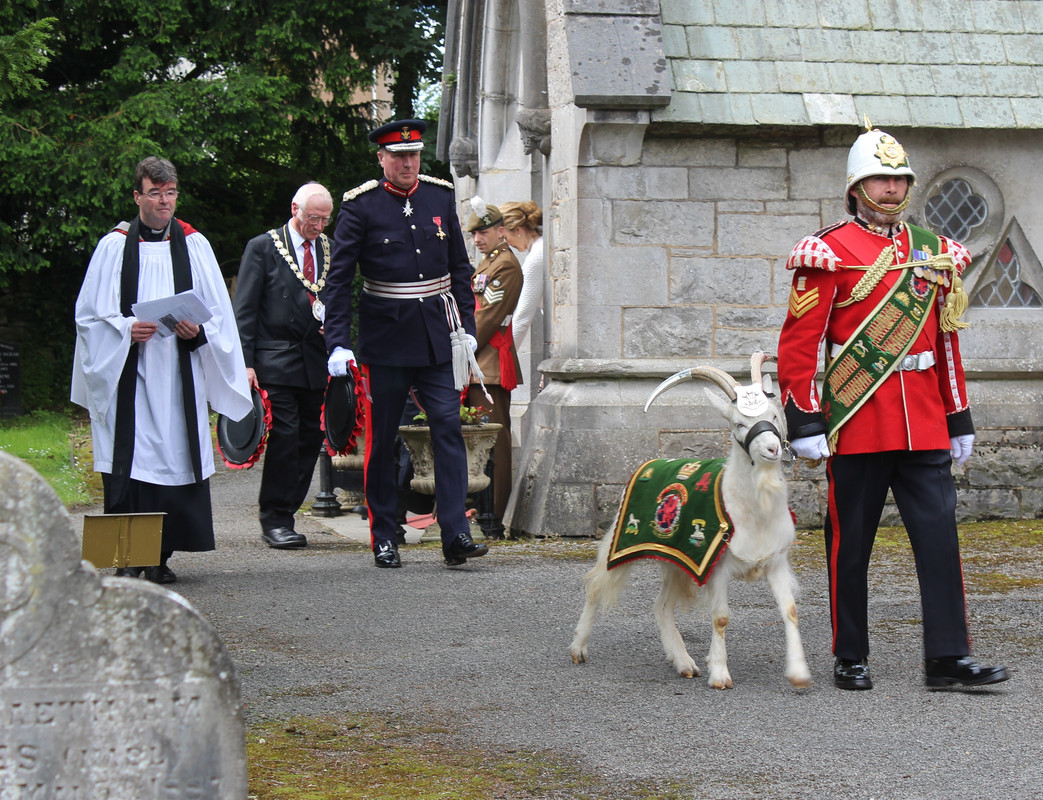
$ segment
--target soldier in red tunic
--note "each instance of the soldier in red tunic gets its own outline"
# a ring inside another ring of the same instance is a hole
[[[794,273],[788,315],[780,335],[778,373],[792,447],[798,456],[814,461],[827,458],[828,500],[825,527],[834,657],[834,684],[841,689],[870,689],[868,622],[868,568],[874,539],[889,488],[893,494],[911,542],[921,591],[926,682],[929,687],[980,686],[1008,679],[1006,667],[982,665],[971,659],[955,512],[956,494],[951,462],[963,466],[972,453],[974,437],[957,332],[968,325],[959,319],[966,303],[959,276],[971,261],[965,246],[903,221],[915,177],[904,148],[891,135],[868,127],[849,151],[845,202],[854,220],[840,222],[799,241],[786,264]],[[821,394],[815,381],[823,349],[827,366]]]

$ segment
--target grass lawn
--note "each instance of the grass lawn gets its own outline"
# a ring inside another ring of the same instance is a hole
[[[64,504],[71,507],[97,502],[101,497],[101,477],[92,471],[92,455],[89,423],[85,416],[71,415],[57,412],[35,411],[20,417],[0,420],[0,449],[27,462],[53,487]]]

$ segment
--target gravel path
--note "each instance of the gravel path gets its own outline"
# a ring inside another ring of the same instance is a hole
[[[489,555],[461,569],[445,569],[438,548],[406,545],[401,570],[376,570],[365,544],[366,527],[356,518],[319,519],[301,515],[297,526],[311,544],[303,551],[271,551],[260,539],[255,506],[260,471],[220,471],[212,481],[218,551],[207,554],[177,554],[170,563],[181,579],[174,587],[215,624],[238,664],[248,721],[299,714],[358,711],[397,715],[450,727],[459,741],[490,751],[550,751],[611,783],[637,780],[648,786],[678,782],[698,786],[697,798],[849,798],[1006,800],[1043,797],[1043,694],[1040,690],[1041,606],[1037,588],[969,598],[977,652],[983,660],[1007,662],[1014,677],[990,692],[928,692],[923,688],[918,594],[910,569],[895,569],[901,578],[878,587],[871,599],[874,691],[841,693],[832,687],[825,577],[816,569],[802,570],[801,628],[815,685],[797,691],[782,678],[783,628],[765,584],[734,586],[728,660],[736,687],[730,691],[711,690],[703,679],[681,680],[665,662],[651,612],[658,570],[643,564],[618,609],[596,621],[587,665],[575,666],[567,655],[572,630],[582,605],[582,577],[594,558],[596,543],[544,540],[495,546]],[[708,647],[709,621],[694,614],[680,619],[681,634],[700,665]]]

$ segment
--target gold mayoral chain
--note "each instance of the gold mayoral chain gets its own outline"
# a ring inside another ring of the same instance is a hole
[[[323,305],[316,297],[324,287],[330,264],[330,249],[327,235],[319,233],[323,248],[323,266],[317,282],[308,281],[293,257],[281,239],[277,230],[273,229],[268,232],[273,241],[276,249],[284,259],[289,267],[309,292],[316,296],[312,311],[318,320],[322,321]]]

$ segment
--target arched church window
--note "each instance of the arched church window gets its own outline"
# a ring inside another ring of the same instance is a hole
[[[925,218],[930,228],[948,237],[962,242],[968,239],[976,228],[982,225],[988,217],[988,203],[983,197],[975,193],[969,183],[960,177],[945,181],[939,188],[937,192],[928,197],[925,207]]]

